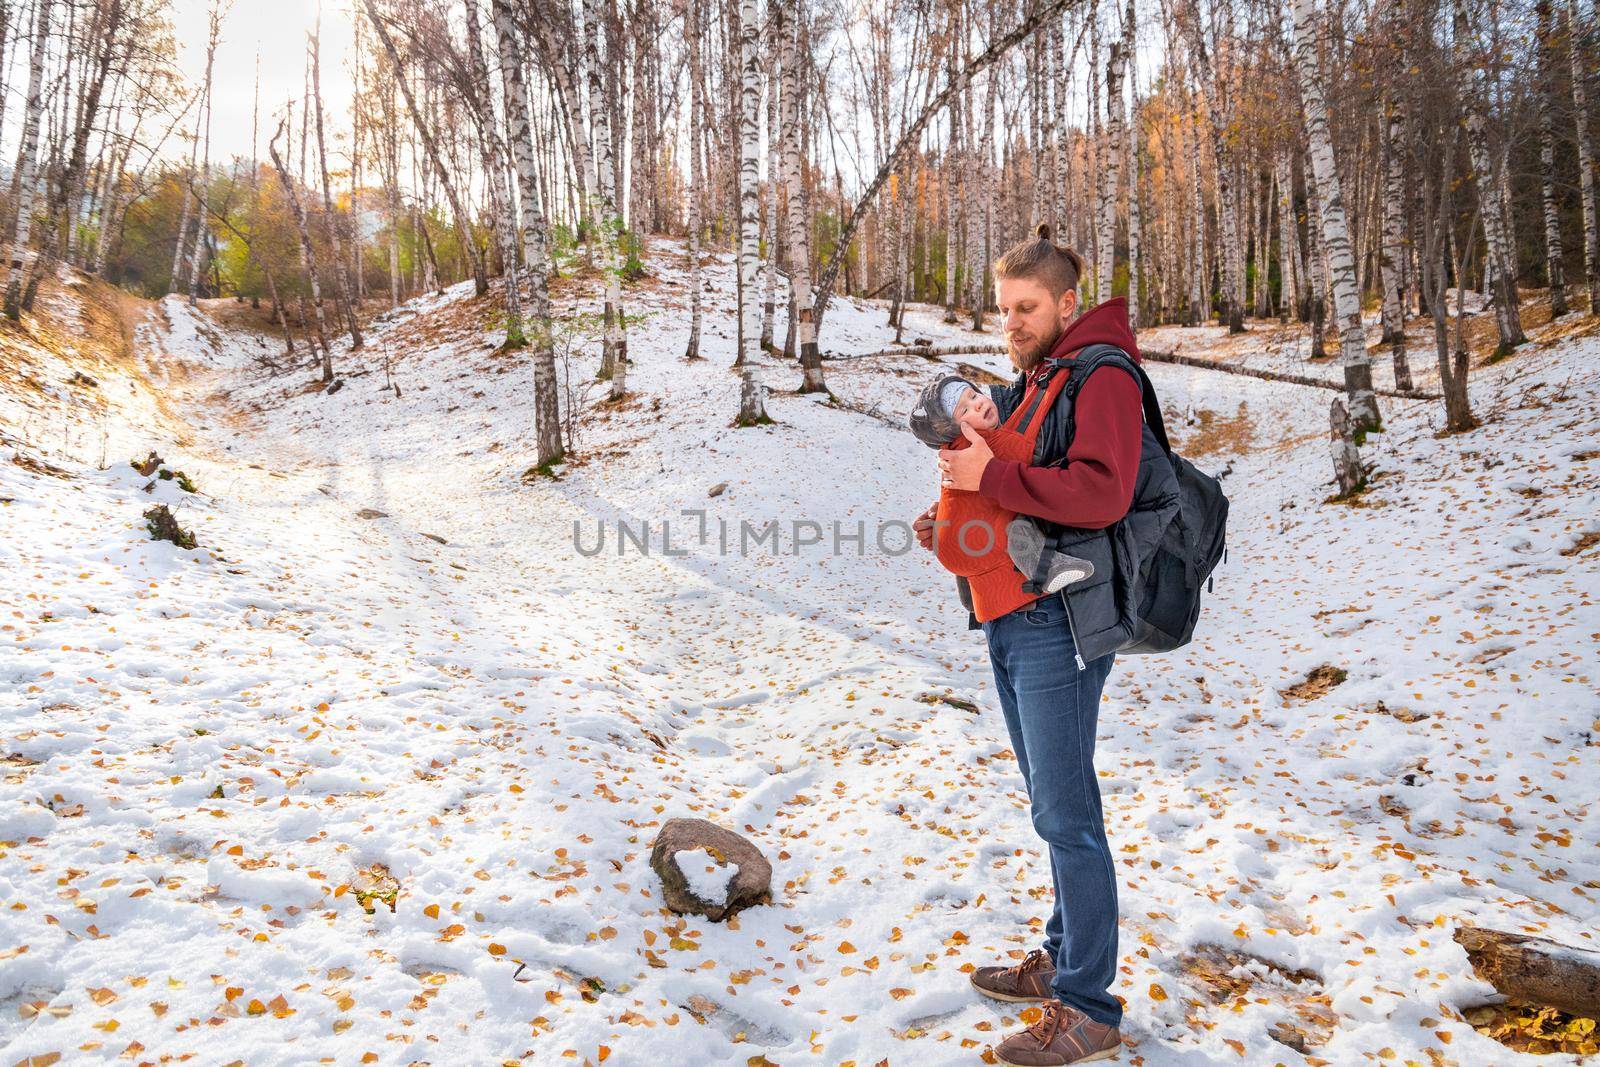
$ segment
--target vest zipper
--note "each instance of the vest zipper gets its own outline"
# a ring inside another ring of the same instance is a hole
[[[1066,590],[1062,590],[1060,594],[1065,611],[1069,630],[1074,642],[1074,656],[1077,668],[1081,672],[1086,670],[1086,664],[1082,657],[1075,625]]]

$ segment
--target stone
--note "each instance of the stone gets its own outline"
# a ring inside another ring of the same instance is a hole
[[[713,921],[720,921],[747,907],[770,902],[771,864],[749,839],[706,820],[693,818],[673,818],[663,825],[653,845],[650,864],[662,881],[666,906],[677,914],[700,914]],[[729,880],[725,899],[718,901],[703,900],[692,892],[687,879],[675,860],[677,852],[704,849],[738,869],[737,874]]]

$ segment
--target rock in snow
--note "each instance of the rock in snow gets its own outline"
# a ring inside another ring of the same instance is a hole
[[[665,904],[674,912],[700,914],[718,922],[742,909],[770,900],[771,865],[758,848],[746,838],[704,819],[676,818],[666,821],[657,837],[651,853],[651,865],[663,882]],[[707,859],[722,861],[737,872],[724,879],[704,870]],[[708,899],[700,894],[710,892],[719,881],[725,884],[719,899]]]

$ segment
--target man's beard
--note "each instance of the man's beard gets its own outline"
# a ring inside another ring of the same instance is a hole
[[[1020,349],[1008,339],[1007,344],[1008,355],[1015,368],[1025,374],[1033,371],[1044,359],[1052,349],[1063,332],[1061,327],[1058,323],[1053,331],[1045,336],[1036,338],[1028,344],[1025,349]]]

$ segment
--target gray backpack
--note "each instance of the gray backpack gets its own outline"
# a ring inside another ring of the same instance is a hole
[[[1059,366],[1072,374],[1063,392],[1069,404],[1068,443],[1075,429],[1076,396],[1091,373],[1107,365],[1120,368],[1139,381],[1145,422],[1160,449],[1160,455],[1146,455],[1140,462],[1169,462],[1177,482],[1177,504],[1163,530],[1145,530],[1136,538],[1119,537],[1124,531],[1111,531],[1114,542],[1143,545],[1136,560],[1124,560],[1122,553],[1113,554],[1119,586],[1131,595],[1119,596],[1117,631],[1124,635],[1113,651],[1124,654],[1160,653],[1178,648],[1190,642],[1200,613],[1202,586],[1208,586],[1214,569],[1226,554],[1225,539],[1229,502],[1218,481],[1172,450],[1154,388],[1144,370],[1116,346],[1095,344]],[[1131,513],[1116,525],[1126,525],[1135,517]]]

